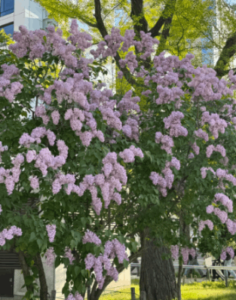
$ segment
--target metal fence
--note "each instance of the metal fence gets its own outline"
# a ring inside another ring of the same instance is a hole
[[[214,266],[196,265],[182,265],[183,269],[197,269],[206,270],[207,272],[208,279],[211,280],[211,275],[210,271],[213,270],[217,270],[221,271],[222,270],[226,270],[226,271],[232,270],[236,271],[236,266]],[[132,267],[138,269],[137,273],[140,274],[141,263],[131,263],[131,269],[132,271]],[[226,276],[224,276],[226,286],[228,286],[228,271],[226,274]],[[178,264],[174,264],[174,267],[178,267],[179,266]]]

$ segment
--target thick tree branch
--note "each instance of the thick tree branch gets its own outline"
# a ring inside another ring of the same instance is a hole
[[[147,33],[148,29],[148,24],[144,15],[143,10],[143,0],[131,0],[131,11],[130,16],[132,19],[134,24],[135,40],[141,40],[140,31]],[[151,67],[151,62],[150,57],[146,60],[142,60],[143,64],[145,69],[150,69]],[[141,60],[138,56],[139,52],[136,46],[135,47],[135,52],[137,61],[140,62]]]
[[[27,278],[31,276],[29,267],[28,266],[25,259],[25,255],[24,252],[20,251],[19,250],[18,256],[19,254],[19,259],[22,269],[24,280],[25,282],[26,278]],[[34,288],[32,284],[25,284],[26,286],[27,291],[32,293],[34,292]]]
[[[161,36],[160,42],[155,55],[157,56],[163,51],[166,49],[166,43],[168,36],[169,38],[170,29],[173,17],[175,10],[176,0],[170,0],[172,1],[168,2],[164,10],[162,15],[163,17],[165,16],[166,18],[164,23],[164,27],[162,31]],[[168,16],[166,12],[164,12],[167,9],[169,16]]]
[[[236,31],[232,36],[228,38],[222,51],[214,69],[215,70],[217,74],[215,75],[220,78],[227,74],[227,71],[222,70],[228,65],[228,64],[231,57],[233,57],[234,54],[235,56],[236,50]]]
[[[231,68],[233,69],[224,70],[222,70],[223,77],[224,76],[228,74],[230,70],[233,70],[234,73],[232,74],[235,75],[236,73],[236,68]]]
[[[151,29],[147,32],[150,32],[152,37],[160,36],[160,30],[164,24],[164,23],[168,22],[167,23],[171,24],[173,16],[175,10],[176,0],[169,0],[166,5],[165,8],[162,13],[160,17],[152,29]]]
[[[134,29],[136,36],[138,36],[140,40],[140,31],[144,31],[146,33],[148,30],[148,24],[145,18],[143,11],[143,0],[131,0],[131,11],[130,16],[132,19],[134,23]],[[140,18],[138,22],[137,21],[137,17],[139,17]]]
[[[101,5],[100,0],[94,0],[95,6],[95,12],[94,16],[95,16],[97,22],[97,26],[103,38],[105,38],[106,35],[108,35],[108,33],[105,26],[101,16]],[[120,58],[121,59],[118,53],[118,51],[115,57],[116,64],[123,73],[126,80],[133,86],[138,86],[140,87],[140,83],[139,85],[134,78],[130,73],[126,67],[122,68],[121,67],[119,63]],[[143,87],[146,89],[147,88],[145,85],[141,85]]]
[[[37,267],[39,273],[40,289],[40,300],[47,300],[48,298],[48,288],[46,280],[44,268],[42,263],[42,259],[40,254],[36,254],[35,258],[35,264]]]

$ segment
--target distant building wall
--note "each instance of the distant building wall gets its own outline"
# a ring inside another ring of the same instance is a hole
[[[14,23],[14,31],[18,31],[19,30],[19,26],[22,25],[26,26],[29,30],[34,30],[38,29],[43,28],[43,19],[46,18],[46,11],[37,3],[31,0],[15,0],[14,11],[13,13],[0,17],[0,26],[11,23]]]

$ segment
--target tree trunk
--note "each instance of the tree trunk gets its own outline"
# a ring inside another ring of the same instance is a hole
[[[180,236],[185,237],[185,238],[189,243],[190,241],[190,225],[185,223],[184,216],[184,215],[188,213],[183,209],[181,207],[181,209],[178,216],[179,216]],[[183,266],[183,262],[182,257],[181,259],[179,255],[179,264],[178,273],[177,290],[177,299],[180,300],[181,300],[181,277],[183,269],[182,264]]]
[[[177,294],[176,285],[175,272],[172,260],[171,258],[167,260],[162,259],[162,254],[169,254],[170,250],[165,246],[157,247],[152,239],[147,239],[149,236],[149,231],[147,228],[142,234],[141,244],[143,249],[142,254],[141,268],[140,287],[140,292],[145,291],[148,300],[170,300],[175,299]]]
[[[47,298],[48,292],[48,288],[47,284],[44,270],[41,257],[40,254],[37,254],[35,257],[35,264],[37,267],[39,273],[40,289],[40,300],[47,300],[48,296]]]
[[[182,267],[182,263],[179,258],[179,264],[178,273],[177,288],[177,299],[180,300],[181,300],[181,276],[183,268]]]
[[[34,292],[34,288],[33,284],[26,284],[26,282],[27,278],[31,276],[30,271],[30,269],[27,264],[25,258],[25,254],[21,251],[19,251],[19,258],[22,269],[24,279],[27,291],[29,293],[33,294]]]

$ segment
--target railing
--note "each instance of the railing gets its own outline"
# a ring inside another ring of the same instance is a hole
[[[193,265],[182,265],[182,268],[185,269],[196,269],[207,270],[207,272],[209,280],[210,280],[210,270],[232,270],[236,271],[236,266],[211,266]],[[134,267],[138,268],[139,269],[141,268],[141,264],[139,263],[131,263],[131,268]],[[225,283],[227,287],[228,285],[228,273],[227,276],[223,276],[225,277]],[[178,264],[174,264],[174,267],[178,267],[179,266]]]

